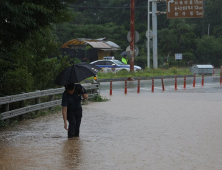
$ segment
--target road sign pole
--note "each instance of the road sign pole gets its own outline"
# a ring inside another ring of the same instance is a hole
[[[153,1],[152,4],[152,23],[153,39],[153,67],[154,69],[158,68],[158,61],[157,46],[157,13],[156,15],[157,11],[157,2]]]
[[[134,28],[135,12],[135,0],[131,0],[130,10],[131,8],[130,12],[131,16],[130,14],[130,57],[131,55],[130,60],[130,71],[133,72],[134,70],[134,58],[135,54],[134,45],[134,35],[135,33],[134,30],[135,32]]]

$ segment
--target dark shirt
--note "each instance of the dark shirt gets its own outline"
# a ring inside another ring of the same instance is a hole
[[[69,94],[66,90],[63,92],[62,98],[62,102],[61,106],[66,107],[69,109],[76,109],[81,108],[81,96],[82,94],[86,94],[87,93],[85,89],[79,84],[75,84],[75,90],[73,94]]]

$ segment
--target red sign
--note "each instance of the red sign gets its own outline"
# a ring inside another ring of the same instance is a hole
[[[168,19],[175,18],[196,18],[203,17],[203,0],[168,0],[166,1],[167,5],[167,17]]]

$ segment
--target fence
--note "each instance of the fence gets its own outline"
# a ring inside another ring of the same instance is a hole
[[[3,97],[0,98],[0,106],[1,104],[4,108],[4,110],[1,114],[0,112],[0,120],[3,120],[11,118],[25,114],[30,112],[37,111],[42,109],[51,108],[58,105],[61,105],[61,99],[55,100],[54,99],[54,95],[58,94],[62,94],[64,92],[64,88],[59,88],[55,89],[51,89],[26,93],[15,95]],[[83,84],[82,86],[87,90],[89,97],[88,96],[89,99],[94,97],[94,96],[99,94],[99,84]],[[9,111],[9,103],[19,102],[19,104],[20,108]],[[35,99],[35,104],[33,105],[25,106],[24,108],[24,101],[30,99]],[[40,97],[44,97],[45,96],[49,96],[49,102],[40,103]]]

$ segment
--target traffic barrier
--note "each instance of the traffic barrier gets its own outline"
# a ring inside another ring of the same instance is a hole
[[[220,76],[220,84],[222,84],[222,71],[221,69]]]
[[[222,67],[221,65],[220,77],[220,84],[222,84]]]
[[[137,93],[140,93],[140,79],[138,79],[138,86]]]
[[[125,80],[125,94],[127,94],[127,80]]]
[[[164,87],[163,78],[164,77],[161,77],[162,83],[162,91],[165,91]]]
[[[140,79],[139,77],[138,80],[137,93],[140,93],[140,88],[141,84]],[[193,87],[195,87],[196,83],[196,72],[193,76]],[[204,83],[205,75],[206,74],[202,73],[201,85],[204,86]],[[177,76],[177,75],[175,75],[175,90],[178,90],[177,85],[178,87]],[[161,77],[162,89],[162,91],[165,91],[164,80],[163,82],[163,77]],[[124,93],[127,94],[127,84],[128,82],[127,81],[129,80],[125,79],[125,86]],[[154,77],[152,77],[152,83],[151,92],[154,92]],[[186,89],[186,75],[184,75],[184,89]],[[110,95],[112,95],[112,81],[110,81]],[[220,77],[220,84],[222,84],[222,70],[221,68]],[[200,78],[197,79],[200,80]]]
[[[222,84],[222,67],[221,65],[220,77],[220,84]]]
[[[141,84],[140,79],[139,77],[138,80],[137,93],[140,93],[140,88]],[[196,72],[193,76],[193,87],[195,87],[196,83]],[[175,90],[179,90],[177,88],[178,85],[177,80],[177,75],[175,75]],[[164,80],[163,82],[163,77],[161,77],[162,89],[162,91],[165,91]],[[201,85],[204,86],[204,83],[205,75],[203,72],[202,75]],[[129,80],[125,79],[125,86],[124,93],[127,94],[127,81]],[[152,85],[151,92],[154,92],[154,77],[152,77]],[[186,89],[186,75],[184,75],[184,89]],[[110,95],[112,95],[112,81],[110,81]],[[222,84],[222,70],[221,68],[220,77],[220,84]]]
[[[215,75],[214,64],[213,66],[213,75]]]
[[[110,81],[110,95],[112,95],[112,81]]]
[[[195,87],[195,81],[196,73],[194,74],[193,83],[193,87]]]
[[[175,90],[177,90],[177,76],[175,74]]]
[[[186,89],[186,75],[184,75],[184,89]]]
[[[204,86],[204,73],[202,73],[202,86]]]

